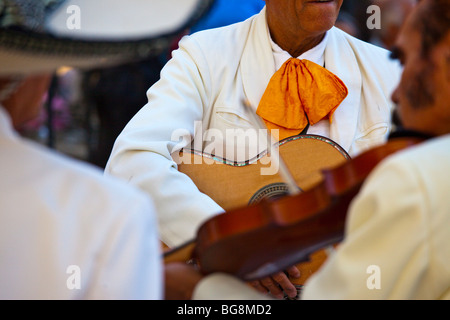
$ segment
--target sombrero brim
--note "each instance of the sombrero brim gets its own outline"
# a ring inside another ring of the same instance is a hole
[[[56,11],[52,15],[47,23],[45,32],[39,32],[14,28],[0,29],[0,75],[24,75],[52,71],[61,66],[69,66],[79,68],[96,68],[144,58],[160,54],[169,47],[175,37],[198,21],[207,11],[211,6],[214,0],[94,0],[75,0],[66,2]],[[81,19],[71,29],[67,23],[78,21],[67,20],[74,18],[71,14],[78,14]]]

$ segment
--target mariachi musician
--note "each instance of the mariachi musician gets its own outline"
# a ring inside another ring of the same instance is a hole
[[[146,195],[118,180],[107,177],[97,168],[53,152],[20,136],[17,131],[23,124],[40,114],[43,96],[47,92],[52,74],[60,67],[98,68],[142,59],[152,55],[158,55],[172,43],[174,36],[199,18],[209,5],[210,1],[166,0],[157,1],[111,0],[79,0],[75,1],[53,0],[0,0],[0,246],[0,299],[159,299],[163,297],[162,269],[154,208]],[[176,5],[177,15],[171,10]]]
[[[124,179],[148,193],[154,200],[157,209],[161,241],[170,247],[175,247],[193,238],[200,223],[225,210],[214,199],[199,190],[191,179],[178,171],[172,154],[180,148],[194,146],[231,161],[242,161],[255,158],[268,148],[262,139],[255,139],[249,142],[241,136],[249,129],[257,128],[242,101],[248,101],[274,135],[280,140],[303,133],[330,138],[352,156],[384,142],[389,134],[393,106],[390,96],[400,76],[400,65],[388,59],[388,51],[359,40],[334,27],[343,0],[314,1],[308,0],[266,0],[266,5],[261,12],[243,22],[226,27],[199,32],[182,39],[172,58],[162,70],[160,80],[147,91],[148,102],[128,124],[117,139],[106,168],[106,173]],[[263,283],[265,289],[279,296],[278,283],[292,296],[296,295],[296,290],[282,273]],[[290,269],[292,276],[298,276],[298,270]]]
[[[446,0],[421,0],[407,20],[400,33],[393,51],[393,57],[399,60],[404,67],[401,80],[393,95],[393,100],[398,106],[397,110],[401,126],[411,139],[420,137],[421,142],[384,159],[368,176],[361,190],[351,204],[346,223],[345,236],[333,255],[328,258],[323,267],[309,278],[301,295],[301,299],[450,299],[450,208],[448,194],[450,187],[450,107],[450,2]],[[172,280],[172,289],[185,283],[184,294],[190,293],[187,284],[196,284],[193,297],[197,299],[258,299],[257,292],[229,275],[213,274],[205,278],[193,268],[183,263],[166,265],[166,279]],[[385,150],[397,138],[393,137],[378,150]],[[372,149],[360,155],[372,155]],[[183,278],[175,276],[184,270]],[[358,156],[349,163],[356,161]]]

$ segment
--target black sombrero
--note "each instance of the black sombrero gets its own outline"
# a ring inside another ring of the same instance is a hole
[[[86,68],[104,66],[144,58],[159,54],[168,47],[176,36],[199,20],[210,7],[214,0],[47,0],[0,0],[0,75],[20,75],[50,71],[62,66]]]

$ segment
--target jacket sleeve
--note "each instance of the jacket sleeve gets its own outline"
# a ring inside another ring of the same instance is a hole
[[[153,198],[157,211],[161,240],[170,247],[176,246],[193,238],[199,225],[208,218],[223,211],[212,199],[199,191],[191,179],[177,170],[177,166],[170,154],[191,142],[195,134],[195,122],[202,121],[205,108],[209,107],[211,81],[208,66],[202,52],[191,37],[186,37],[180,42],[179,49],[173,52],[173,57],[162,70],[160,80],[147,91],[148,102],[127,125],[116,141],[104,173],[119,177],[140,188]]]

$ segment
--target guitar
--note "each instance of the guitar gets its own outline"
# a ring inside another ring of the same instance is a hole
[[[288,189],[282,177],[278,172],[273,174],[261,174],[263,169],[270,166],[270,155],[263,153],[252,159],[242,162],[235,162],[191,149],[172,154],[174,161],[178,163],[178,170],[191,178],[200,191],[208,195],[226,211],[256,203],[264,199],[273,199],[288,194]],[[298,135],[279,141],[277,146],[281,157],[301,191],[305,191],[313,187],[322,181],[321,170],[336,167],[351,159],[346,151],[335,142],[325,137],[316,135]],[[309,261],[297,265],[302,275],[299,279],[290,279],[299,289],[309,277],[320,267],[327,257],[327,250],[323,249],[312,254]]]

